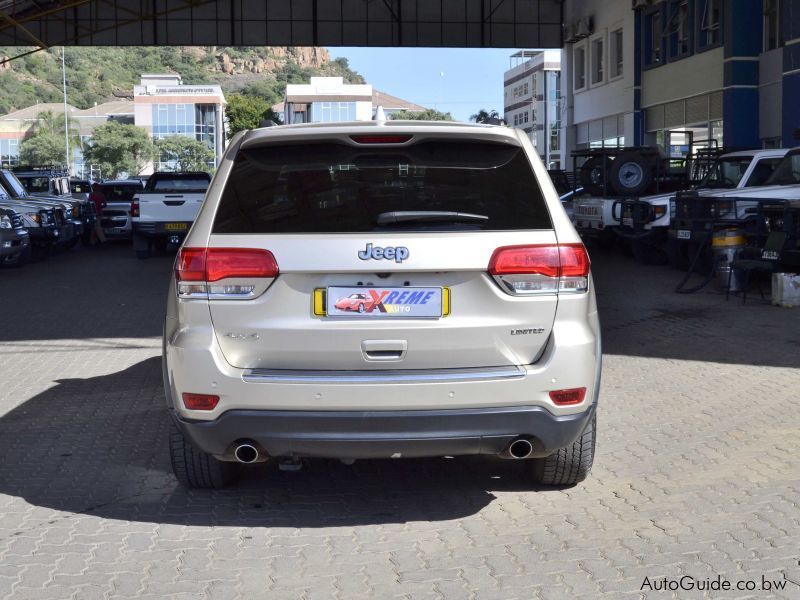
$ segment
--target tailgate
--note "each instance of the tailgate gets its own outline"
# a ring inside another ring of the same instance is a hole
[[[210,311],[217,339],[228,363],[241,368],[325,370],[459,368],[531,364],[541,353],[553,327],[557,304],[556,294],[522,298],[504,293],[486,270],[493,251],[500,246],[530,243],[550,244],[556,242],[554,232],[460,234],[394,236],[390,239],[370,238],[377,246],[407,248],[409,257],[404,262],[382,261],[369,271],[357,254],[366,250],[363,236],[249,236],[236,242],[250,248],[264,248],[273,252],[281,272],[264,294],[250,301],[210,300]],[[227,236],[212,236],[210,246],[224,247],[232,242]],[[332,295],[315,310],[315,291]],[[427,296],[429,306],[421,306]],[[374,302],[380,298],[383,308]]]
[[[138,221],[145,222],[193,222],[198,214],[204,198],[204,194],[198,193],[173,193],[169,194],[153,193],[139,193],[135,198],[139,203],[140,216]]]

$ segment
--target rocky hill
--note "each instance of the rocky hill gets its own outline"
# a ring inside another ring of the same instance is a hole
[[[263,97],[272,104],[281,99],[286,84],[306,82],[313,75],[343,76],[350,83],[363,83],[363,77],[351,70],[345,58],[332,59],[327,49],[314,47],[154,47],[110,48],[93,47],[89,48],[67,48],[65,57],[68,99],[71,104],[79,108],[87,108],[111,99],[131,94],[133,85],[138,83],[140,74],[146,72],[173,72],[181,74],[184,84],[218,82],[226,92],[245,92]],[[58,102],[62,101],[61,48],[34,53],[0,65],[0,115],[40,102]],[[0,47],[0,57],[12,57],[33,49]]]

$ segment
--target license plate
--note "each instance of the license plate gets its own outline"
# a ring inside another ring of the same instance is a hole
[[[631,218],[626,217],[622,219],[622,225],[625,226],[629,227],[633,227],[633,219]]]
[[[165,223],[165,230],[172,231],[182,231],[187,229],[187,223]]]
[[[692,239],[691,238],[691,231],[689,230],[678,230],[677,235],[677,239],[688,240]]]
[[[449,289],[440,287],[327,287],[325,306],[327,316],[332,317],[348,316],[362,318],[439,318],[449,313]]]

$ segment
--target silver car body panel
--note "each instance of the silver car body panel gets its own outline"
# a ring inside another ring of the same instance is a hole
[[[174,276],[169,290],[165,328],[165,380],[169,400],[179,418],[197,422],[212,422],[228,411],[245,410],[331,411],[430,410],[491,407],[542,407],[555,416],[585,413],[597,399],[601,359],[599,323],[591,275],[587,293],[519,297],[506,294],[486,271],[493,252],[497,247],[527,244],[582,243],[564,210],[544,166],[526,135],[512,128],[451,123],[434,124],[393,121],[302,125],[261,129],[235,135],[208,189],[205,201],[185,241],[183,247],[262,248],[272,251],[281,272],[277,278],[262,283],[256,298],[249,300],[177,299]],[[554,227],[548,230],[234,235],[211,234],[217,206],[239,149],[274,143],[334,139],[348,145],[353,134],[411,134],[416,139],[488,141],[523,147],[541,188]],[[316,288],[359,285],[402,286],[447,286],[452,294],[452,313],[437,320],[335,319],[313,315],[311,297]],[[402,263],[366,264],[356,257],[367,241],[381,246],[407,246],[410,255]],[[365,340],[403,340],[407,347],[402,358],[391,362],[369,360],[361,346]],[[180,401],[183,392],[216,394],[221,398],[214,410],[187,410]],[[556,405],[549,396],[550,390],[586,387],[585,401],[572,405]]]

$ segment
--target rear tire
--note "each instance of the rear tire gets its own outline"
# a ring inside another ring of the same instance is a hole
[[[602,196],[611,189],[606,190],[606,177],[609,175],[612,168],[613,161],[610,157],[594,156],[584,162],[579,171],[579,181],[584,188],[590,195],[597,196]]]
[[[590,472],[593,462],[596,443],[596,414],[594,414],[577,440],[570,446],[560,449],[550,456],[531,461],[531,476],[537,484],[559,486],[572,486],[584,480]]]
[[[186,438],[170,417],[169,441],[172,469],[179,482],[185,487],[190,488],[213,489],[222,489],[232,484],[239,478],[239,465],[235,463],[219,461],[212,456],[197,449]]]

